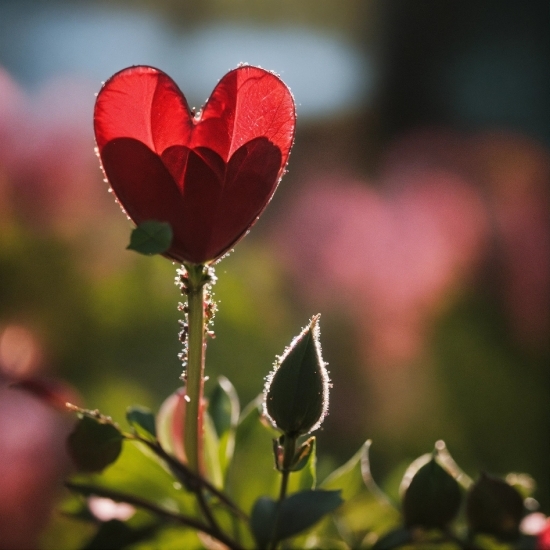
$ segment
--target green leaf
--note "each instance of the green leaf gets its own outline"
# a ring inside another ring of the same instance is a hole
[[[100,528],[92,539],[84,546],[82,550],[121,550],[128,547],[130,544],[134,544],[150,537],[158,530],[158,524],[150,525],[135,530],[119,520],[111,520],[101,524]]]
[[[78,469],[83,472],[97,472],[101,471],[110,464],[116,461],[120,454],[122,449],[123,436],[119,429],[111,423],[106,423],[99,419],[84,415],[78,422],[68,438],[68,447],[69,453]]]
[[[298,462],[292,468],[292,472],[289,477],[288,488],[288,494],[309,489],[315,489],[316,483],[316,441],[315,437],[310,437],[307,441],[302,444],[297,453],[298,457]]]
[[[222,473],[224,475],[233,455],[235,442],[235,431],[238,423],[240,406],[238,397],[234,387],[226,377],[220,376],[209,400],[208,412],[211,418],[219,440],[219,460]]]
[[[279,503],[268,497],[262,497],[256,501],[252,511],[251,520],[252,529],[260,548],[265,548],[271,540],[279,541],[295,535],[311,527],[327,514],[333,511],[343,503],[339,491],[320,491],[308,490],[291,495]]]
[[[307,490],[288,496],[281,504],[280,517],[277,526],[277,540],[282,540],[299,533],[315,524],[325,515],[337,509],[343,502],[339,491]]]
[[[379,539],[374,546],[372,550],[392,550],[403,546],[412,542],[413,538],[411,532],[405,528],[401,527],[391,531]]]
[[[314,316],[311,321],[293,341],[278,360],[273,371],[268,378],[265,394],[265,410],[276,427],[290,437],[306,434],[318,428],[327,412],[328,406],[329,378],[320,350],[318,320],[320,316]]]
[[[363,474],[369,464],[365,457],[371,442],[367,441],[350,460],[327,477],[320,485],[322,489],[342,489],[342,498],[346,501],[331,517],[324,520],[313,530],[318,540],[343,538],[349,547],[356,548],[361,546],[362,542],[367,535],[372,533],[379,536],[400,525],[401,521],[401,515],[389,502],[386,496],[382,498],[378,491],[373,492],[371,484],[367,484]]]
[[[260,497],[255,503],[252,510],[250,521],[251,528],[260,550],[266,549],[273,537],[277,512],[277,502],[269,497]]]
[[[280,473],[275,470],[272,453],[272,441],[278,434],[265,420],[261,412],[261,396],[246,407],[242,414],[237,427],[235,437],[235,447],[232,459],[226,474],[226,492],[247,514],[259,495],[276,496],[279,490],[280,482]]]
[[[148,409],[138,405],[128,407],[126,414],[127,421],[131,425],[138,435],[146,439],[152,440],[156,440],[156,434],[155,415]]]
[[[220,462],[219,447],[219,440],[212,420],[207,411],[203,418],[204,420],[204,436],[203,440],[204,448],[204,459],[206,470],[206,476],[213,485],[221,489],[223,486],[223,480]]]
[[[209,399],[208,411],[216,429],[217,434],[220,438],[229,430],[236,427],[239,417],[239,400],[235,388],[227,378],[223,376],[218,376],[217,383],[212,392]]]
[[[308,463],[311,455],[314,451],[315,447],[315,437],[311,437],[303,443],[296,452],[294,462],[291,467],[290,470],[294,472],[302,470]]]
[[[100,474],[72,476],[71,480],[72,484],[97,487],[105,490],[126,493],[154,503],[162,507],[177,511],[196,517],[197,513],[195,496],[187,492],[176,480],[169,468],[144,444],[137,441],[126,440],[120,457]]]
[[[133,250],[145,255],[161,254],[167,251],[171,245],[173,237],[172,229],[168,223],[154,220],[149,220],[140,224],[132,231],[131,236],[130,243],[126,249]]]

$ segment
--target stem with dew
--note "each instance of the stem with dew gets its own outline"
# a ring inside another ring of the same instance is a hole
[[[207,269],[204,265],[184,265],[187,272],[187,279],[181,283],[187,294],[187,317],[188,323],[186,384],[187,401],[185,417],[184,436],[184,444],[189,468],[193,471],[199,473],[201,466],[202,431],[201,410],[204,388],[204,372],[206,347],[205,308],[206,285],[210,282]]]

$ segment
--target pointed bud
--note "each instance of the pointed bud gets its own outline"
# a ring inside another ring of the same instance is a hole
[[[294,438],[313,431],[319,427],[327,413],[328,407],[329,379],[325,364],[322,358],[319,340],[319,329],[318,324],[319,314],[311,319],[311,321],[293,341],[276,363],[273,372],[268,376],[264,394],[264,412],[275,426],[288,436]]]
[[[519,528],[524,512],[523,499],[517,490],[503,480],[483,473],[479,480],[472,486],[467,497],[466,512],[469,528],[474,533],[484,533],[493,535],[503,540],[515,540],[519,535]]]
[[[460,507],[461,495],[457,481],[432,457],[429,461],[420,467],[412,477],[403,497],[403,511],[406,527],[412,527],[419,526],[427,528],[435,528],[444,529],[454,519]]]

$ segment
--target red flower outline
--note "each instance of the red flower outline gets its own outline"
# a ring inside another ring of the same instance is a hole
[[[183,94],[171,78],[156,68],[136,65],[116,73],[104,84],[97,97],[94,113],[94,127],[98,151],[105,174],[119,202],[129,217],[137,224],[151,219],[170,223],[174,237],[166,256],[181,263],[202,264],[211,263],[226,254],[250,229],[271,199],[284,172],[294,138],[296,116],[293,98],[287,86],[274,74],[257,67],[241,66],[227,73],[219,82],[202,110],[194,116]]]

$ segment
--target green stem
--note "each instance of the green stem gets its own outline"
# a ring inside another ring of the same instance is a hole
[[[289,478],[291,472],[290,468],[292,465],[296,450],[296,446],[297,438],[285,435],[283,442],[283,456],[281,468],[281,483],[274,524],[273,527],[273,539],[269,550],[275,550],[278,542],[275,537],[278,530],[278,524],[280,520],[280,510],[282,503],[286,497]]]
[[[184,443],[188,464],[190,470],[199,473],[201,468],[202,426],[200,411],[203,399],[205,354],[206,349],[205,326],[205,286],[208,281],[205,272],[206,268],[202,265],[184,265],[188,275],[187,291],[188,305],[188,337],[187,360],[186,387],[187,403],[186,407],[184,433]]]
[[[296,450],[296,438],[285,436],[283,447],[282,474],[281,484],[279,498],[280,503],[286,496],[287,489],[290,472],[290,467],[292,463]]]
[[[227,536],[215,526],[211,526],[204,524],[196,519],[161,507],[154,503],[133,495],[106,488],[85,484],[67,482],[65,485],[70,489],[86,495],[95,495],[109,498],[117,502],[124,502],[149,511],[156,515],[180,524],[187,526],[211,536],[216,539],[229,548],[236,550],[240,550],[241,546]]]

